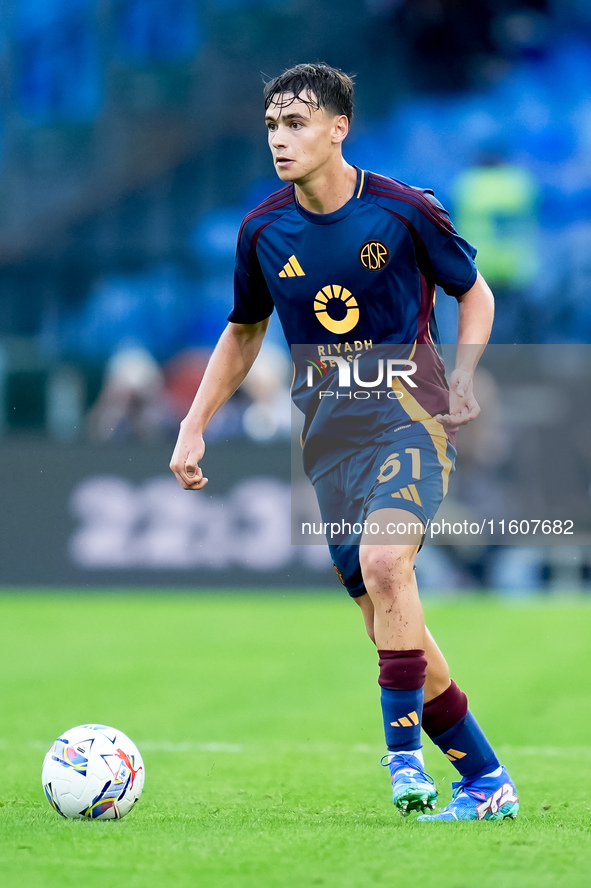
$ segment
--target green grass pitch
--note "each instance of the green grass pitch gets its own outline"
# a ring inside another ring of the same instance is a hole
[[[387,771],[379,767],[382,744],[375,651],[363,632],[359,610],[344,597],[333,595],[131,594],[13,593],[0,597],[0,758],[0,884],[5,888],[198,886],[202,888],[351,888],[407,886],[426,888],[581,888],[591,883],[591,712],[589,686],[591,671],[591,609],[585,601],[509,604],[490,599],[426,604],[427,621],[448,657],[454,676],[469,694],[473,708],[518,784],[522,802],[521,816],[514,822],[427,824],[401,818],[391,804]],[[65,822],[46,804],[39,779],[44,751],[61,731],[87,721],[113,724],[133,737],[144,757],[147,778],[143,797],[130,815],[120,822]],[[442,803],[449,800],[454,769],[425,738],[426,765],[437,780]]]

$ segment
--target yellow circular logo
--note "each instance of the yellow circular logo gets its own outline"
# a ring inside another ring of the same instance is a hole
[[[324,327],[331,332],[338,334],[345,334],[352,330],[359,321],[359,310],[357,302],[349,290],[339,285],[327,285],[315,295],[314,308],[317,318]],[[346,310],[343,318],[343,310]]]
[[[389,252],[388,248],[384,243],[377,241],[370,241],[363,244],[359,252],[359,259],[364,268],[370,271],[378,271],[386,265],[389,259]]]

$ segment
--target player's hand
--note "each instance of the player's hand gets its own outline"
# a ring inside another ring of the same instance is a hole
[[[181,423],[180,431],[170,464],[170,468],[183,488],[189,490],[198,490],[202,488],[208,483],[208,479],[204,477],[201,469],[198,464],[205,452],[205,444],[202,435]]]
[[[455,369],[450,378],[449,413],[436,415],[435,419],[448,429],[452,430],[471,421],[479,415],[480,408],[473,394],[473,380],[471,374],[464,370]]]

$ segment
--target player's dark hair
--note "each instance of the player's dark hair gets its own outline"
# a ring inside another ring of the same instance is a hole
[[[294,66],[266,83],[264,89],[265,111],[270,104],[283,94],[290,94],[294,97],[277,103],[282,107],[287,106],[296,98],[315,109],[322,108],[333,112],[338,115],[346,115],[350,123],[353,115],[353,78],[337,68],[321,63],[305,63]]]

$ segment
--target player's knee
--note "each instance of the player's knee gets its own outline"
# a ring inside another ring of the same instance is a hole
[[[382,596],[393,597],[408,583],[413,581],[413,568],[416,549],[410,546],[378,546],[361,546],[360,557],[361,568],[365,586],[371,593]]]

